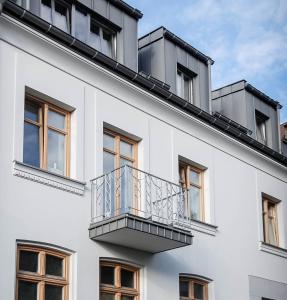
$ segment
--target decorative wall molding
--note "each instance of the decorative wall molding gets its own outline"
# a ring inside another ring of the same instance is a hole
[[[56,174],[51,173],[51,172],[27,165],[17,161],[13,161],[13,175],[20,177],[42,184],[49,186],[78,195],[84,195],[86,182],[82,182],[72,179]]]
[[[261,241],[260,243],[259,241],[259,249],[262,251],[275,255],[285,258],[287,258],[287,249],[271,245],[267,244],[266,243]]]
[[[172,224],[176,227],[180,227],[183,228],[183,227],[187,230],[195,231],[203,233],[210,235],[215,236],[217,232],[217,226],[212,224],[207,223],[196,220],[188,220],[190,221],[183,223],[185,224],[177,223]]]

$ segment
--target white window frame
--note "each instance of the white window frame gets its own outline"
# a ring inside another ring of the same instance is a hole
[[[177,68],[176,81],[176,91],[178,96],[184,99],[190,103],[194,104],[194,77],[188,75],[179,68]],[[188,81],[188,97],[185,97],[186,90],[185,89],[185,81]]]

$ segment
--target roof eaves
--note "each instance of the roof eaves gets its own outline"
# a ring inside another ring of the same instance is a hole
[[[253,149],[278,162],[286,167],[287,165],[287,157],[260,143],[238,129],[225,122],[181,98],[167,90],[157,85],[149,79],[142,76],[138,73],[119,63],[100,52],[92,48],[86,44],[76,39],[72,36],[52,25],[35,15],[19,6],[11,1],[7,1],[4,6],[4,11],[18,20],[48,36],[95,63],[102,66],[151,93],[159,97],[164,101],[217,129],[223,132]]]
[[[124,11],[131,16],[138,20],[142,18],[143,14],[141,11],[131,6],[125,2],[121,0],[107,0],[115,6]]]
[[[253,86],[250,84],[246,82],[245,85],[245,89],[254,95],[262,100],[266,103],[270,105],[276,109],[281,109],[282,107],[282,105],[277,101],[271,98],[264,93],[257,89]]]

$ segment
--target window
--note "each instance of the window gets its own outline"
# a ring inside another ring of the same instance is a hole
[[[19,245],[17,251],[17,285],[16,300],[58,300],[67,299],[68,295],[69,278],[68,277],[69,270],[68,265],[68,256],[61,252],[48,249],[24,245]]]
[[[207,282],[196,279],[190,278],[180,278],[179,286],[180,296],[180,300],[208,300],[208,286]]]
[[[112,58],[116,59],[116,30],[111,28],[107,25],[102,24],[96,17],[92,16],[85,11],[86,10],[77,4],[75,11],[75,37],[81,41],[88,44],[90,46],[95,49]]]
[[[193,219],[197,220],[204,221],[204,209],[203,186],[203,171],[195,167],[180,161],[179,166],[179,173],[180,183],[184,191],[184,198],[185,204],[184,204],[186,215],[185,217],[189,219]]]
[[[263,198],[262,204],[263,208],[263,220],[264,238],[264,242],[265,242],[272,245],[279,246],[278,224],[277,215],[277,209],[278,203],[275,202],[267,198]]]
[[[64,31],[68,33],[70,33],[70,23],[71,9],[69,5],[65,2],[62,0],[41,0],[41,17],[47,21],[48,22],[54,25]]]
[[[70,114],[67,112],[51,104],[39,100],[27,94],[25,102],[24,125],[24,137],[23,158],[23,162],[30,165],[40,168],[42,168],[57,174],[69,176],[69,148]]]
[[[90,24],[90,33],[88,43],[90,46],[98,50],[104,54],[110,57],[114,58],[116,57],[115,52],[115,32],[102,25],[98,22],[92,18],[91,17]]]
[[[135,196],[131,182],[136,176],[136,170],[128,169],[118,169],[126,165],[133,167],[137,167],[137,142],[109,130],[104,130],[103,141],[103,173],[109,173],[108,179],[110,180],[110,189],[106,191],[111,195],[111,213],[115,214],[124,213],[129,208],[137,208],[137,200]],[[103,211],[104,215],[107,211]]]
[[[256,125],[256,137],[259,142],[263,144],[267,145],[267,132],[266,128],[268,117],[258,111],[255,111]]]
[[[105,262],[101,262],[100,267],[100,300],[139,300],[139,270],[136,268],[120,264],[114,263]]]
[[[177,95],[182,98],[186,100],[191,103],[194,103],[194,98],[193,83],[193,79],[192,77],[187,75],[182,71],[178,69],[177,72],[177,76],[176,85]]]
[[[104,173],[108,173],[115,169],[125,165],[136,167],[137,165],[137,142],[124,136],[118,134],[112,131],[104,129],[103,147],[104,145],[103,152],[103,167]]]

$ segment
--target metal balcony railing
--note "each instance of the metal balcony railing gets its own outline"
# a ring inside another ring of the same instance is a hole
[[[92,180],[91,181],[92,192],[91,213],[91,222],[94,223],[123,214],[128,213],[134,215],[153,221],[169,225],[182,224],[186,223],[184,199],[184,193],[180,185],[168,181],[135,168],[126,165]]]

